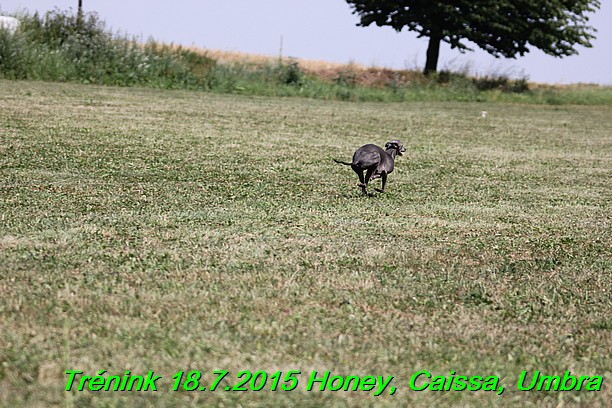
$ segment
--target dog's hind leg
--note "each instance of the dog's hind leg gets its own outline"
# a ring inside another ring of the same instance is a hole
[[[362,188],[362,190],[365,190],[366,184],[363,172],[363,168],[362,170],[359,166],[353,165],[352,164],[352,168],[358,176],[360,181],[357,186]]]
[[[368,194],[367,191],[367,186],[374,171],[374,169],[372,168],[368,168],[366,172],[365,179],[363,183],[362,190],[362,191],[364,194]]]

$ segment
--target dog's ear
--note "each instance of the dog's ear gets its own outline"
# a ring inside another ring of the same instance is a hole
[[[387,142],[385,146],[385,150],[392,149],[396,149],[399,155],[402,156],[403,154],[406,150],[401,141],[397,140],[394,140]]]
[[[396,141],[390,141],[385,144],[385,150],[391,149],[392,148],[399,149],[399,147]]]

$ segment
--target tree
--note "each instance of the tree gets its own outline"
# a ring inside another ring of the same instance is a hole
[[[353,14],[358,14],[360,18],[359,26],[368,26],[373,23],[379,26],[389,26],[399,32],[405,28],[418,33],[418,37],[428,37],[429,41],[424,72],[428,74],[436,71],[438,62],[441,41],[463,52],[473,50],[465,44],[466,39],[496,57],[515,58],[529,52],[528,45],[537,48],[550,55],[561,57],[577,54],[576,45],[591,47],[595,29],[587,25],[589,18],[588,14],[600,8],[600,0],[448,0],[440,1],[418,0],[346,0],[353,10]]]

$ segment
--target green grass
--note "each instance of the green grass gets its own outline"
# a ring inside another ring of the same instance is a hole
[[[147,407],[194,406],[603,406],[612,398],[610,364],[612,314],[610,249],[612,110],[609,106],[558,106],[443,102],[347,103],[296,98],[271,98],[35,82],[0,81],[0,406],[22,407],[51,406]],[[171,392],[171,376],[179,370],[201,370],[209,383],[213,370],[230,370],[232,385],[239,370],[302,370],[299,387],[292,392]],[[332,162],[332,158],[348,160],[356,147],[369,142],[383,144],[394,137],[403,140],[408,154],[399,158],[384,195],[361,197],[354,172]],[[65,392],[68,371],[146,374],[150,370],[164,377],[159,392]],[[486,392],[414,392],[407,387],[412,374],[420,370],[499,376],[506,390],[501,396]],[[345,375],[393,376],[397,394],[375,397],[365,392],[305,392],[306,379],[313,370]],[[522,370],[606,376],[602,392],[519,392],[515,387]]]

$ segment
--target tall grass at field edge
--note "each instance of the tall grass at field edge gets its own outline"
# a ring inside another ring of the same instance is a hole
[[[120,86],[141,86],[165,89],[180,89],[251,95],[304,97],[329,100],[394,102],[411,101],[498,101],[545,104],[612,104],[612,88],[595,86],[562,88],[531,88],[526,78],[512,79],[503,73],[474,78],[466,72],[453,72],[445,70],[428,77],[417,71],[404,71],[379,68],[367,68],[353,64],[342,65],[306,63],[300,60],[267,57],[253,58],[243,55],[232,55],[230,59],[221,54],[198,49],[159,43],[151,39],[144,43],[138,39],[110,32],[95,12],[81,15],[56,9],[43,15],[23,13],[16,16],[21,22],[21,29],[14,33],[0,28],[0,78],[15,80],[34,80],[72,82]]]

